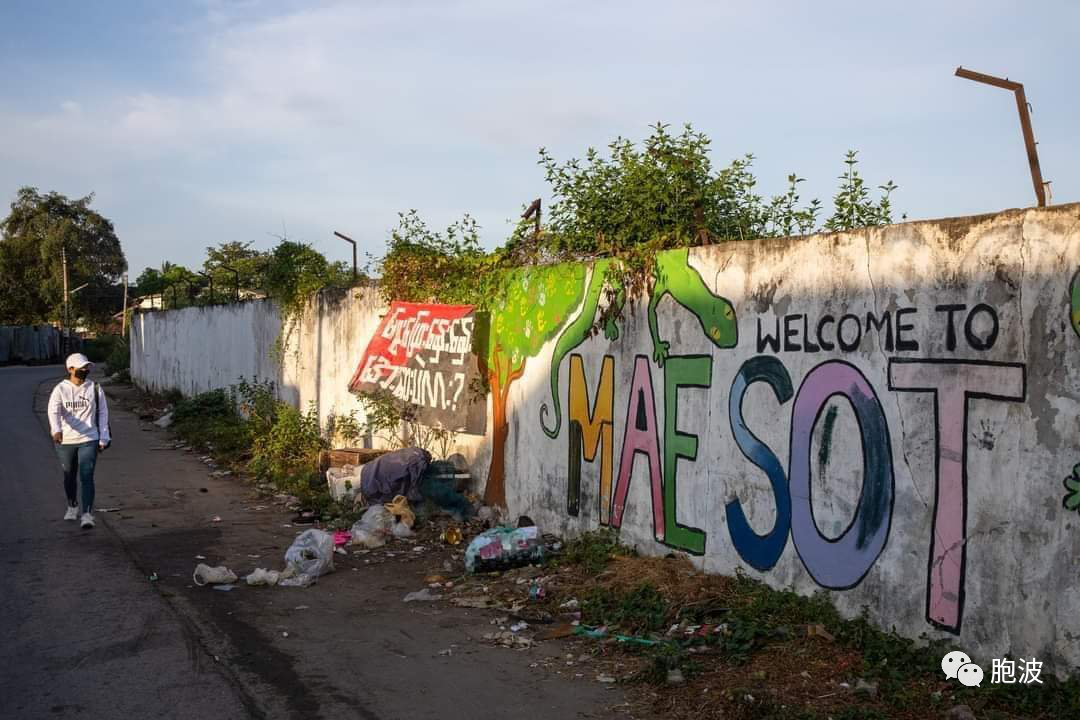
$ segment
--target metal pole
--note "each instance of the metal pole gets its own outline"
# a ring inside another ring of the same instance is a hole
[[[221,265],[222,268],[235,274],[235,301],[239,303],[240,297],[240,276],[239,271],[229,266]]]
[[[210,300],[211,305],[215,304],[213,281],[212,275],[199,271],[197,271],[199,275],[201,275],[209,280]]]
[[[1013,91],[1015,96],[1033,184],[1038,207],[1046,207],[1045,184],[1042,177],[1037,151],[1030,119],[1028,104],[1022,83],[992,76],[958,67],[955,76]]]
[[[128,275],[125,271],[123,275],[123,295],[122,318],[122,331],[121,336],[126,338],[126,316],[128,292]]]
[[[358,277],[357,252],[357,245],[355,241],[349,237],[337,231],[334,231],[334,235],[344,240],[352,245],[353,280],[356,281]]]
[[[535,237],[538,237],[540,232],[541,218],[541,199],[538,198],[533,201],[522,215],[522,219],[529,219],[532,215],[534,218]]]

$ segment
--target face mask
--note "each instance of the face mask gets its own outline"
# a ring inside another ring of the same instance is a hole
[[[83,368],[82,369],[78,369],[74,371],[75,377],[81,380],[85,380],[88,376],[89,372],[87,369]]]

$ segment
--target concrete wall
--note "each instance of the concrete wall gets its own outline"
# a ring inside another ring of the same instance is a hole
[[[137,312],[133,317],[130,337],[131,375],[140,385],[154,391],[178,390],[187,395],[230,386],[243,377],[249,380],[271,380],[282,385],[282,371],[273,351],[281,330],[281,320],[276,306],[270,301],[256,300],[220,306],[187,308],[169,311]],[[282,386],[282,397],[295,403],[296,389]]]
[[[509,371],[493,379],[492,406],[488,438],[459,438],[479,477],[502,475],[509,512],[529,514],[548,531],[572,533],[608,525],[646,553],[688,552],[707,571],[730,573],[740,569],[777,587],[826,592],[850,616],[865,606],[875,621],[909,636],[949,637],[985,667],[994,656],[1035,657],[1060,671],[1080,664],[1080,582],[1076,571],[1080,550],[1079,498],[1063,482],[1080,462],[1080,314],[1080,289],[1073,285],[1080,262],[1080,204],[837,234],[716,245],[661,255],[652,298],[627,307],[615,340],[585,332],[592,319],[580,317],[600,288],[594,271],[576,265],[523,271],[513,295],[492,318],[492,359]],[[254,310],[223,309],[140,315],[132,371],[139,381],[201,389],[253,371],[271,316],[253,333]],[[294,340],[300,359],[281,374],[300,402],[317,401],[322,416],[358,407],[345,388],[382,309],[369,293],[318,301]],[[187,370],[161,359],[152,367],[134,359],[142,351],[179,351],[194,359]],[[192,347],[209,339],[228,346],[225,364]],[[492,419],[506,417],[504,434]]]
[[[39,362],[60,361],[61,333],[57,328],[49,325],[32,325],[28,326],[0,326],[0,363]]]

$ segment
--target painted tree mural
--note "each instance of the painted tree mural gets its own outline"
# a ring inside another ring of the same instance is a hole
[[[488,374],[490,383],[493,421],[492,456],[484,497],[486,504],[506,507],[505,448],[508,432],[507,406],[510,387],[524,372],[528,358],[537,356],[544,344],[555,336],[566,320],[581,303],[585,290],[586,265],[578,263],[542,267],[520,268],[509,271],[505,281],[505,291],[492,309],[491,330],[488,358]]]

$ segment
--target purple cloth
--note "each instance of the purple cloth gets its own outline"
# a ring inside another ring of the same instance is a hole
[[[424,449],[413,447],[387,453],[363,465],[361,472],[361,491],[366,501],[371,504],[391,502],[396,495],[404,495],[412,505],[419,505],[423,499],[420,490],[421,480],[431,461],[431,455]]]

